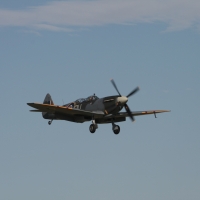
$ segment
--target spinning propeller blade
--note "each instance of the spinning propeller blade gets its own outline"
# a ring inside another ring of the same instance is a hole
[[[134,120],[136,119],[132,116],[131,111],[128,105],[125,103],[124,105],[125,109],[129,116],[132,122],[136,121]],[[131,96],[137,92],[138,90],[139,92],[139,87],[137,87],[126,96],[127,98]],[[121,97],[122,97],[122,96],[119,91],[113,79],[111,79],[111,82],[118,93]]]
[[[126,111],[128,114],[132,122],[136,121],[135,120],[133,116],[131,115],[131,111],[127,104],[124,105]]]
[[[139,92],[139,87],[136,87],[134,90],[127,95],[127,98],[131,96],[137,92],[138,90]]]
[[[111,82],[116,90],[120,96],[122,96],[119,91],[113,79],[111,79]]]

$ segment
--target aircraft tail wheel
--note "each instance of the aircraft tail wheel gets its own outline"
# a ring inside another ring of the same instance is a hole
[[[113,128],[114,135],[115,134],[119,134],[120,130],[120,127],[118,125],[114,125]]]
[[[91,124],[89,128],[90,132],[93,133],[96,131],[96,128],[94,124]]]
[[[48,124],[51,125],[52,121],[48,121]]]

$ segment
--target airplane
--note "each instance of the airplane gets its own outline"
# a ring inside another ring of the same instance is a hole
[[[133,90],[126,96],[122,96],[119,91],[113,79],[111,79],[111,82],[118,94],[114,96],[109,96],[102,98],[98,98],[95,94],[90,96],[86,98],[81,98],[77,100],[67,104],[61,106],[55,105],[52,99],[50,94],[47,94],[44,100],[43,104],[39,103],[26,103],[37,110],[29,110],[32,112],[42,112],[43,119],[49,119],[48,123],[50,126],[53,120],[64,120],[72,122],[81,123],[89,121],[93,121],[89,128],[90,132],[93,133],[98,129],[98,124],[112,123],[112,129],[115,134],[119,134],[120,130],[120,126],[114,124],[117,122],[121,122],[126,121],[126,117],[130,118],[133,123],[135,120],[134,116],[154,114],[155,118],[157,113],[170,112],[170,110],[160,110],[138,111],[132,112],[127,104],[128,98],[135,94],[135,93],[139,91],[139,87],[137,87]],[[119,112],[125,107],[126,112]]]

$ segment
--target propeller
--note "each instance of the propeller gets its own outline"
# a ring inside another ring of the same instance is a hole
[[[134,120],[136,119],[132,116],[131,111],[128,105],[127,104],[126,102],[124,105],[126,111],[132,122],[136,121]],[[127,98],[132,96],[134,94],[139,91],[139,87],[137,87],[133,90],[126,96]],[[113,79],[111,79],[111,82],[119,95],[122,97],[122,96],[119,91]]]
[[[119,91],[113,79],[111,79],[111,82],[116,90],[120,96],[122,96]]]
[[[140,88],[138,87],[137,87],[125,97],[127,97],[127,98],[131,96],[137,92],[137,90],[138,92]]]

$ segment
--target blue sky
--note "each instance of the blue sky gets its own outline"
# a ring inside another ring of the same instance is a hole
[[[133,199],[144,200],[178,200],[199,200],[200,196],[200,134],[199,114],[200,90],[200,53],[199,11],[200,3],[196,1],[150,1],[145,0],[135,1],[98,1],[39,1],[29,2],[21,0],[17,1],[0,1],[0,68],[1,112],[0,119],[1,123],[0,146],[0,199],[11,200],[41,199],[46,200],[60,199],[109,200]],[[89,123],[78,124],[62,121],[54,121],[50,127],[39,113],[30,113],[26,102],[43,102],[46,93],[50,93],[56,104],[66,103],[82,97],[86,97],[95,93],[99,97],[117,94],[110,82],[111,77],[115,80],[121,93],[126,96],[135,86],[140,86],[141,90],[129,99],[128,106],[134,111],[157,109],[168,109],[172,112],[158,115],[156,120],[153,116],[136,117],[136,121],[133,125],[128,118],[125,123],[119,123],[122,131],[117,136],[113,134],[111,124],[99,125],[99,129],[92,135],[89,131]]]

